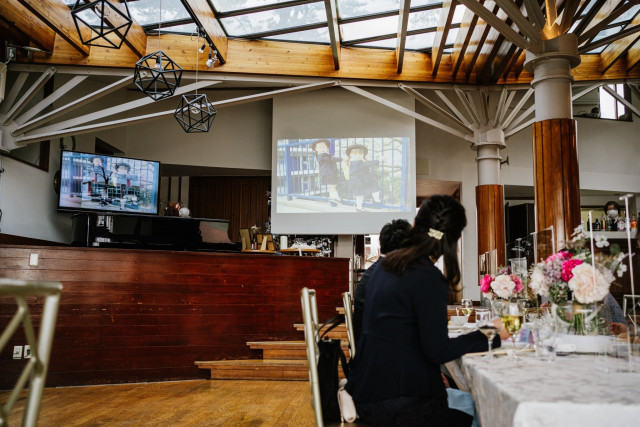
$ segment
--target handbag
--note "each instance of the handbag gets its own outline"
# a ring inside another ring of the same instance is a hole
[[[355,418],[355,406],[351,397],[344,387],[346,383],[346,379],[339,381],[338,368],[338,363],[341,364],[345,379],[348,375],[349,371],[349,366],[347,362],[339,339],[330,339],[326,338],[327,333],[344,322],[344,315],[338,315],[323,324],[320,330],[328,326],[317,340],[318,348],[318,366],[317,366],[321,401],[322,413],[324,421],[330,423],[346,421],[351,423]]]

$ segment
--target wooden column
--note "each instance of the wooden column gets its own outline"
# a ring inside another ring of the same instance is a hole
[[[495,249],[497,252],[497,266],[506,265],[505,249],[506,245],[505,236],[504,191],[503,185],[477,185],[476,190],[477,224],[478,246],[478,256]]]
[[[536,231],[542,230],[550,226],[554,226],[554,236],[556,250],[562,249],[574,230],[580,223],[579,174],[576,135],[576,123],[573,119],[549,119],[536,122],[533,126],[534,187],[535,193],[536,225]]]

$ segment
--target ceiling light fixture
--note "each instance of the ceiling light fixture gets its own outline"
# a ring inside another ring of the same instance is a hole
[[[215,63],[218,61],[217,50],[213,49],[213,51],[210,46],[208,61],[207,59],[206,64],[207,68],[214,68]]]
[[[141,91],[155,100],[166,98],[174,95],[175,91],[179,86],[181,81],[182,71],[181,67],[168,57],[160,48],[162,12],[162,0],[160,2],[160,18],[158,28],[158,51],[142,57],[136,64],[134,72],[134,83]]]
[[[209,101],[206,94],[198,94],[197,88],[194,94],[183,95],[175,111],[174,116],[186,133],[195,133],[208,132],[217,113],[217,111]],[[196,84],[198,80],[198,69],[199,53],[203,53],[201,49],[196,50]],[[200,37],[200,31],[197,36]]]
[[[77,0],[71,12],[76,29],[84,45],[96,46],[119,49],[124,41],[128,32],[132,25],[132,21],[126,0],[121,3],[124,7],[119,7],[106,0],[98,0],[86,2],[83,0]]]

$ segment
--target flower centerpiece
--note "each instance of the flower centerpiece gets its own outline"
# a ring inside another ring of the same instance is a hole
[[[545,260],[534,265],[531,271],[529,286],[537,295],[548,297],[555,306],[566,305],[568,301],[570,292],[573,298],[573,319],[567,319],[567,309],[562,311],[563,320],[567,321],[570,325],[570,331],[579,334],[587,334],[589,327],[585,323],[589,311],[596,312],[591,305],[602,301],[607,294],[616,274],[620,277],[626,270],[626,266],[621,262],[625,256],[616,244],[610,245],[605,236],[599,235],[594,236],[595,246],[602,248],[609,247],[609,253],[599,253],[593,254],[590,248],[590,240],[581,227],[575,229],[567,248],[551,255]],[[591,330],[595,331],[602,328],[601,322],[592,322]],[[559,312],[554,309],[553,315]]]
[[[524,286],[520,277],[512,272],[510,266],[499,268],[498,274],[494,276],[490,275],[485,275],[480,281],[481,290],[486,298],[490,300],[499,299],[506,300],[519,295],[525,290]]]

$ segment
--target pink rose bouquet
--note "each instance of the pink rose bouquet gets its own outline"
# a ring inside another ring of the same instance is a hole
[[[569,292],[573,292],[573,297],[578,303],[586,304],[601,301],[609,291],[611,284],[615,279],[614,274],[622,275],[627,267],[620,262],[625,256],[616,245],[611,245],[609,254],[598,254],[594,257],[587,246],[588,240],[580,226],[574,231],[572,240],[569,245],[569,249],[551,255],[545,260],[534,265],[531,271],[529,286],[534,293],[543,296],[548,296],[552,302],[559,304],[567,301]],[[609,246],[606,237],[596,235],[597,247]]]
[[[505,267],[500,269],[496,276],[486,275],[482,278],[480,283],[481,289],[486,298],[491,300],[495,298],[507,299],[520,294],[524,291],[524,286],[521,279],[516,274],[512,274],[510,267]]]

